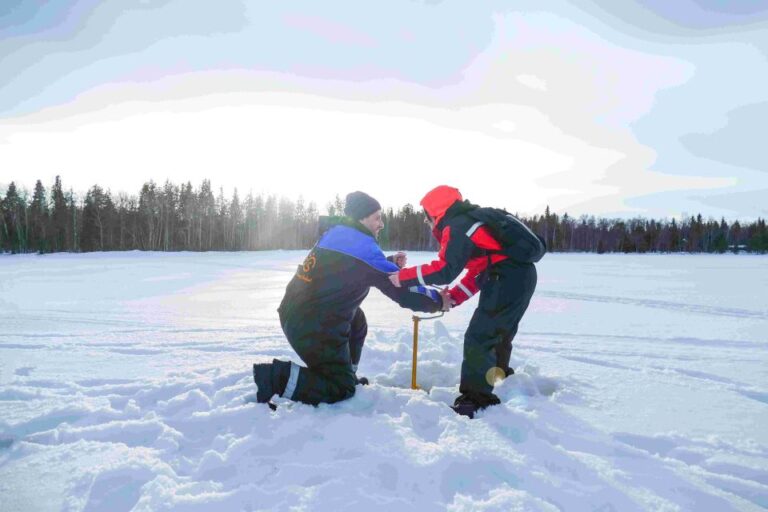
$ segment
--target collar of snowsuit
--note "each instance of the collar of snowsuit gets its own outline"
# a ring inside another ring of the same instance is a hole
[[[387,260],[372,234],[359,221],[353,224],[341,223],[330,228],[325,232],[317,243],[317,247],[342,253],[355,258],[382,272],[395,272],[400,269],[397,265]],[[358,229],[354,224],[360,225]]]

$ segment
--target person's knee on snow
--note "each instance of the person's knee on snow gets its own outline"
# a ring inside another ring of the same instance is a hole
[[[346,369],[341,371],[334,366],[322,366],[307,371],[314,374],[314,379],[310,382],[302,383],[297,390],[297,391],[291,399],[314,405],[322,403],[334,403],[348,399],[354,396],[356,381],[354,373]]]
[[[308,368],[302,368],[294,389],[290,397],[286,392],[283,396],[292,400],[312,405],[317,405],[321,403],[333,403],[350,398],[355,394],[355,377],[350,365],[330,363],[313,365]]]
[[[356,380],[344,379],[344,381],[337,382],[335,386],[329,388],[329,394],[327,403],[334,403],[351,398],[355,395],[355,389]]]

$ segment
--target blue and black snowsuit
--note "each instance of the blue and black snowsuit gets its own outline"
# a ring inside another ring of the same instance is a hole
[[[435,312],[441,308],[439,294],[421,287],[395,288],[389,280],[387,275],[400,269],[385,257],[372,234],[361,223],[345,219],[324,233],[305,259],[288,285],[283,299],[278,310],[283,331],[292,347],[306,364],[306,368],[292,364],[282,396],[293,400],[311,404],[336,402],[353,396],[355,391],[356,371],[367,330],[366,318],[360,307],[372,285],[402,306],[416,311]]]

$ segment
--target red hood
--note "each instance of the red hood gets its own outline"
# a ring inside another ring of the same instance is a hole
[[[444,215],[447,209],[457,201],[464,200],[458,189],[445,185],[441,185],[428,192],[421,200],[420,204],[430,216],[435,219],[436,225]]]

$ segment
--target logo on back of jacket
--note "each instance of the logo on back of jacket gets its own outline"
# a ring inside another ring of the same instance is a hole
[[[316,265],[316,257],[313,250],[307,256],[302,264],[298,266],[296,276],[300,279],[308,283],[313,282],[312,273]]]

